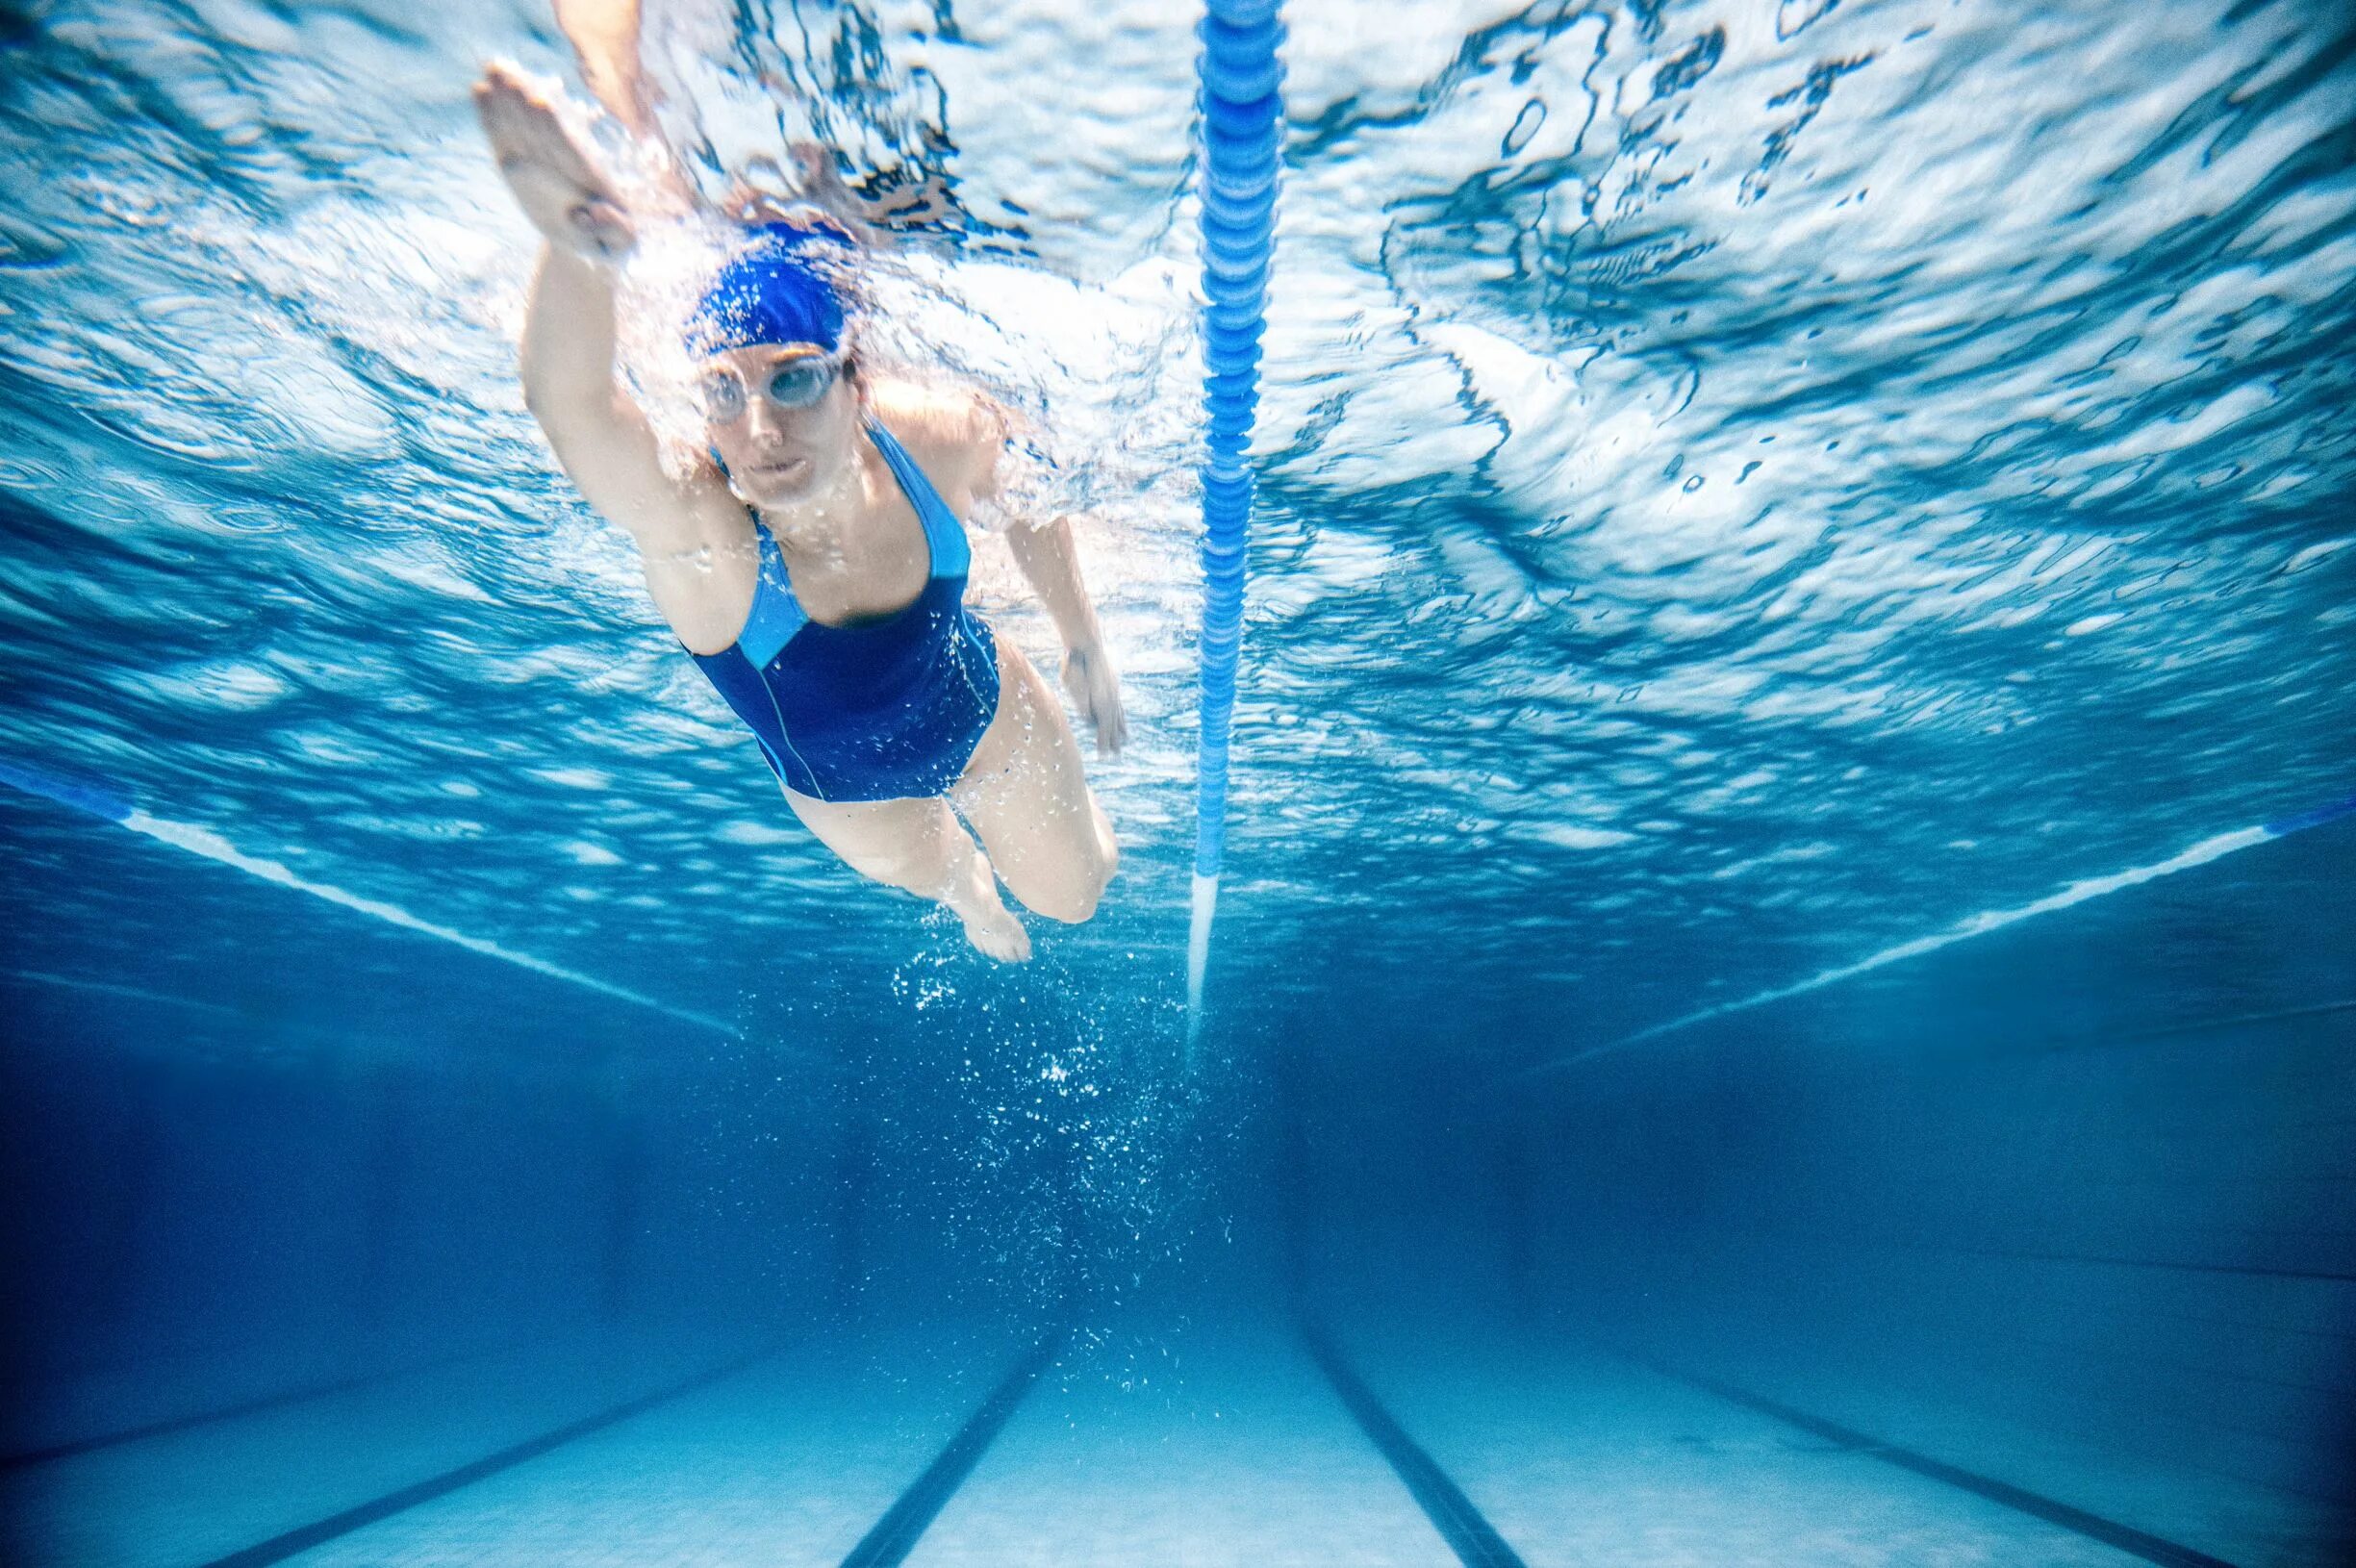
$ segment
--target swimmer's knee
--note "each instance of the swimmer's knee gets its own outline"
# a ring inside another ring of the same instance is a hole
[[[1040,898],[1025,898],[1026,906],[1046,918],[1072,924],[1086,923],[1097,911],[1103,893],[1117,866],[1117,851],[1112,851],[1098,860],[1069,885],[1042,892]]]
[[[839,834],[823,843],[845,866],[863,878],[927,898],[943,898],[970,874],[979,852],[970,838],[942,810],[936,819],[899,824],[896,831]]]
[[[1077,918],[1084,920],[1093,912],[1117,871],[1120,856],[1118,848],[1107,830],[1100,835],[1097,853],[1092,857],[1085,873],[1084,889],[1086,911]]]
[[[1054,895],[1024,899],[1025,905],[1037,915],[1065,923],[1076,924],[1084,923],[1094,916],[1100,901],[1102,887],[1091,888],[1083,886],[1066,890],[1058,890]]]
[[[893,888],[925,897],[935,897],[948,879],[941,868],[928,864],[926,857],[904,850],[871,851],[855,856],[844,856],[845,863],[861,876]]]

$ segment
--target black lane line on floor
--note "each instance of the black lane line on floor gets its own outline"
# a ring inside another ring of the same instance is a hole
[[[1824,1439],[1862,1456],[1874,1458],[1967,1492],[2166,1568],[2235,1568],[2229,1562],[2060,1502],[1875,1438],[1759,1395],[1633,1353],[1625,1357],[1660,1374]]]
[[[1523,1561],[1431,1455],[1406,1433],[1349,1366],[1321,1328],[1305,1324],[1301,1331],[1306,1347],[1347,1408],[1408,1489],[1412,1496],[1466,1568],[1525,1568]]]
[[[773,1345],[424,1480],[214,1560],[203,1568],[263,1568],[521,1464],[570,1443],[740,1373],[778,1352]]]
[[[393,1369],[289,1389],[233,1404],[0,1456],[0,1474],[89,1453],[244,1417],[491,1357],[513,1348],[504,1344],[420,1361]]]
[[[898,1568],[967,1477],[1065,1342],[1066,1332],[1046,1335],[1013,1369],[921,1475],[902,1493],[843,1560],[843,1568]]]

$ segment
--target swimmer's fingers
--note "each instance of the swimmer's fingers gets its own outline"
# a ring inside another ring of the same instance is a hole
[[[559,114],[554,90],[506,63],[494,62],[472,91],[478,115],[503,170],[528,164],[586,190],[605,192],[610,187]]]
[[[1097,689],[1091,704],[1099,751],[1105,756],[1117,756],[1128,742],[1128,726],[1117,673],[1109,660],[1100,653],[1094,663],[1092,674]]]
[[[1120,699],[1116,689],[1112,697],[1112,721],[1100,735],[1100,746],[1107,756],[1117,756],[1126,748],[1130,734],[1125,708]]]
[[[514,67],[494,63],[473,91],[477,111],[501,173],[528,217],[550,242],[593,260],[613,261],[627,253],[636,239],[629,216],[614,188],[585,151],[550,98]]]
[[[1116,670],[1101,647],[1066,647],[1062,672],[1063,680],[1076,705],[1091,726],[1101,755],[1117,755],[1127,743],[1128,730]]]

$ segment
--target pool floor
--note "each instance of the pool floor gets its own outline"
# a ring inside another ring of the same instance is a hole
[[[64,1413],[87,1431],[15,1452],[1,1478],[16,1561],[133,1568],[325,1564],[780,1565],[1184,1564],[1558,1565],[2289,1563],[2329,1560],[2322,1507],[2223,1479],[2122,1491],[2019,1438],[2020,1469],[2063,1481],[2070,1502],[1958,1460],[2006,1439],[1891,1408],[1869,1414],[1926,1435],[1916,1447],[1644,1358],[1570,1347],[1450,1350],[1428,1335],[1276,1328],[1131,1336],[874,1334],[728,1345],[614,1341],[479,1348],[403,1362],[374,1377],[316,1377],[271,1395],[247,1388],[211,1408],[162,1372],[146,1379],[164,1404],[109,1427],[90,1404]],[[2110,1504],[2167,1529],[2134,1528]]]

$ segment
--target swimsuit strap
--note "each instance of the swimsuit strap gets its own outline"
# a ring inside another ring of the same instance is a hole
[[[928,579],[963,579],[970,571],[971,551],[962,525],[904,447],[881,423],[870,418],[864,427],[921,521],[929,554]],[[810,619],[795,595],[780,546],[768,527],[755,521],[759,556],[753,600],[737,645],[756,668],[769,665]]]
[[[935,579],[966,577],[970,570],[970,544],[956,517],[899,441],[879,422],[871,418],[865,424],[866,432],[893,472],[895,478],[922,523],[930,554],[930,576]]]

